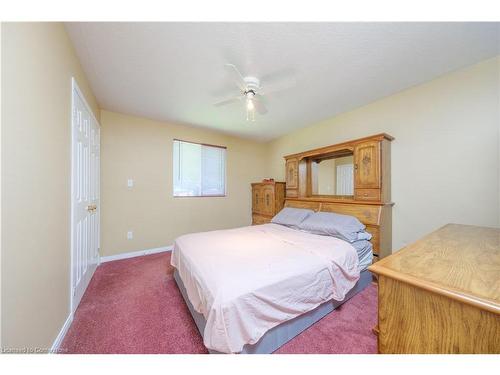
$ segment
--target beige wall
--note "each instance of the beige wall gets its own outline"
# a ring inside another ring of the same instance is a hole
[[[71,76],[75,77],[97,116],[98,108],[64,28],[61,23],[3,23],[2,28],[2,118],[1,150],[2,154],[2,255],[1,272],[2,284],[2,347],[31,347],[50,348],[69,313],[70,255],[70,163]]]
[[[324,195],[335,195],[336,187],[336,159],[331,159],[327,160],[323,160],[318,164],[316,164],[317,188],[317,194]]]
[[[125,252],[171,245],[176,237],[186,233],[236,227],[251,224],[251,197],[250,182],[260,181],[264,176],[266,158],[264,144],[232,137],[198,128],[175,125],[106,111],[101,111],[101,255],[107,256]],[[227,197],[206,197],[172,198],[172,144],[174,138],[198,142],[227,146]],[[127,188],[127,179],[134,179],[134,188]],[[135,237],[131,240],[127,240],[127,233],[131,229]]]
[[[396,250],[425,234],[449,222],[493,226],[499,226],[499,148],[500,58],[497,57],[440,78],[322,122],[294,132],[269,143],[270,176],[279,179],[284,179],[284,155],[379,133],[384,131],[397,138],[392,144],[392,199],[395,203],[393,210],[393,249]]]

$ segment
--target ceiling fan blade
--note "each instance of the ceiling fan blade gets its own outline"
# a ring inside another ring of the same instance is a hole
[[[225,64],[225,66],[228,71],[233,77],[234,81],[238,87],[242,92],[246,91],[247,87],[247,85],[244,79],[244,78],[234,64]]]
[[[260,115],[263,115],[267,113],[268,112],[267,108],[262,100],[256,96],[253,99],[254,104],[255,108]]]
[[[284,91],[294,88],[296,85],[296,79],[293,77],[289,77],[285,79],[284,79],[271,83],[268,84],[264,83],[259,90],[259,94],[264,95],[268,95],[268,94],[277,92]]]
[[[242,97],[240,96],[236,96],[234,97],[230,97],[232,98],[225,99],[214,104],[214,106],[216,106],[217,107],[226,105],[241,101]]]

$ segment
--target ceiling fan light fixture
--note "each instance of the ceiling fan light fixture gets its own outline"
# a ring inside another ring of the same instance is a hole
[[[252,99],[247,99],[246,108],[247,109],[246,114],[246,120],[249,121],[255,121],[255,106]]]
[[[246,120],[249,121],[255,121],[255,105],[253,101],[253,100],[255,96],[255,92],[252,90],[248,90],[244,92],[244,96],[246,97],[246,107],[247,113]]]
[[[254,111],[255,107],[255,106],[252,99],[247,99],[247,110],[252,111]]]
[[[253,90],[248,90],[244,92],[244,96],[245,95],[247,99],[253,99],[253,98],[255,95],[255,91]]]
[[[263,90],[258,78],[251,76],[244,77],[236,67],[234,64],[225,64],[225,67],[232,76],[235,83],[239,90],[239,94],[214,104],[216,106],[220,106],[233,103],[240,101],[245,103],[246,115],[247,121],[255,121],[255,114],[256,110],[261,116],[267,113],[267,109],[265,104],[262,100],[262,97],[267,94],[288,89],[295,86],[295,79],[291,85],[289,81],[286,85],[281,84],[277,86],[275,81],[274,87],[271,83],[271,86],[265,85]]]

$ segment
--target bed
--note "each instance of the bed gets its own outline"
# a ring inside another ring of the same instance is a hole
[[[271,353],[365,288],[371,281],[371,274],[365,269],[372,261],[360,265],[359,255],[352,245],[338,238],[308,233],[276,224],[266,224],[234,229],[191,234],[179,237],[175,242],[171,262],[175,269],[174,278],[210,353]]]

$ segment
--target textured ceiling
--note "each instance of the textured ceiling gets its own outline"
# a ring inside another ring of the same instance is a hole
[[[333,116],[418,84],[428,81],[450,71],[484,60],[500,53],[500,23],[67,23],[66,26],[101,108],[149,118],[210,128],[239,136],[261,140],[270,140],[293,130]],[[227,63],[236,64],[244,75],[258,76],[264,82],[292,75],[296,80],[296,86],[293,90],[272,94],[265,98],[268,114],[256,117],[256,122],[246,122],[243,102],[215,108],[213,103],[239,91],[223,66]]]

